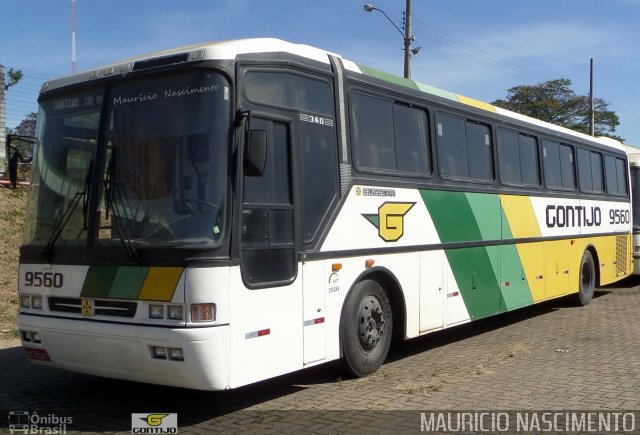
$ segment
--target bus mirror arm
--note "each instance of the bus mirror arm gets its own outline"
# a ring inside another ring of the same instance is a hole
[[[246,138],[244,165],[244,173],[248,176],[262,176],[264,173],[266,161],[267,145],[267,135],[265,130],[251,130]]]

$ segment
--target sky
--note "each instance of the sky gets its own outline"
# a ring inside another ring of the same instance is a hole
[[[593,57],[595,68],[595,96],[607,101],[621,120],[616,132],[627,144],[640,145],[640,87],[636,81],[640,74],[640,0],[412,0],[414,47],[421,46],[420,53],[412,57],[412,79],[486,102],[506,97],[508,88],[519,85],[530,85],[560,78],[571,79],[575,93],[586,95],[589,91],[589,59]],[[403,74],[403,37],[379,11],[366,12],[363,7],[366,1],[381,9],[401,28],[406,0],[76,0],[76,36],[77,70],[82,71],[141,54],[201,42],[252,37],[273,37],[326,49],[358,63],[399,75]],[[23,71],[24,79],[7,91],[6,124],[13,129],[28,113],[37,111],[37,96],[43,81],[71,73],[71,0],[0,0],[3,20],[0,29],[0,64]]]

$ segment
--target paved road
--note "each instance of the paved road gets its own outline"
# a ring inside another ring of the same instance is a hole
[[[361,379],[340,379],[332,365],[321,366],[232,391],[222,392],[200,392],[103,379],[30,365],[20,347],[0,348],[0,416],[14,410],[36,412],[41,416],[72,417],[66,431],[131,433],[131,412],[178,412],[179,433],[240,433],[368,433],[372,431],[392,433],[420,432],[423,419],[435,410],[599,410],[640,411],[640,286],[627,280],[624,284],[600,290],[589,307],[575,307],[567,300],[561,299],[395,345],[386,364],[374,375]],[[640,413],[635,412],[634,433],[640,433]],[[7,430],[8,418],[0,417],[1,427]]]

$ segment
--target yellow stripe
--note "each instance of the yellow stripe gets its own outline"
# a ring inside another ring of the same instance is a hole
[[[151,267],[148,273],[139,296],[139,300],[144,300],[163,301],[168,302],[172,300],[177,284],[183,272],[183,268],[179,267]]]
[[[514,238],[541,237],[541,233],[530,198],[526,196],[504,195],[500,195],[501,203]]]
[[[471,106],[492,112],[497,112],[495,108],[495,107],[490,104],[477,100],[467,97],[462,95],[456,94],[457,97],[460,102]]]
[[[519,244],[516,245],[525,275],[534,303],[542,301],[546,298],[545,292],[546,274],[543,242],[537,242],[533,243]]]
[[[513,237],[518,238],[541,237],[541,232],[529,197],[525,196],[505,195],[500,195],[501,203]],[[529,243],[516,245],[534,303],[545,299],[545,288],[546,276],[544,250],[542,241],[537,243]]]

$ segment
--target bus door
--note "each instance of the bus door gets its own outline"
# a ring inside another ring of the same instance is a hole
[[[249,66],[240,69],[244,100],[243,107],[252,110],[250,130],[267,130],[267,149],[286,143],[286,148],[273,150],[275,180],[249,180],[251,176],[245,176],[245,190],[248,182],[257,189],[255,197],[244,195],[243,216],[243,237],[241,253],[245,281],[258,271],[278,275],[262,278],[282,282],[295,280],[294,286],[301,287],[294,300],[301,305],[294,307],[292,299],[288,304],[297,314],[297,326],[301,334],[303,364],[312,364],[326,357],[325,304],[331,278],[322,260],[298,262],[299,254],[295,246],[305,252],[314,251],[320,242],[332,208],[339,201],[337,141],[332,77],[289,68],[272,68],[261,66]],[[274,235],[264,232],[256,234],[256,238],[247,238],[244,227],[249,225],[253,220],[255,225],[263,229],[275,223]],[[259,246],[262,240],[276,236],[277,245]],[[271,189],[278,191],[268,207],[263,207],[267,197],[271,198]],[[262,252],[262,257],[248,262],[256,253],[256,247]],[[255,215],[258,202],[262,211]]]
[[[243,187],[243,201],[241,221],[241,267],[244,281],[250,287],[280,286],[290,283],[294,280],[297,270],[297,261],[294,242],[294,216],[293,195],[291,183],[290,130],[290,123],[253,117],[251,122],[249,135],[253,138],[247,142],[256,142],[261,135],[266,143],[264,165],[260,174],[255,173],[245,164]]]

